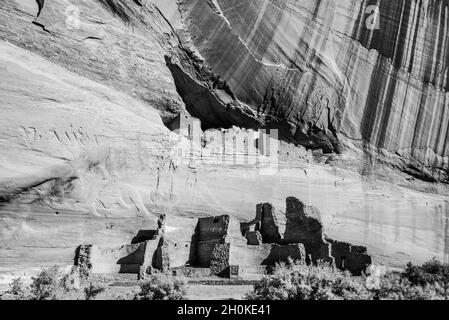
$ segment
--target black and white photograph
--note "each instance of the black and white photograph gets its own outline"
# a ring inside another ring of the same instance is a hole
[[[348,301],[449,300],[449,0],[0,0],[0,305],[13,302],[16,307],[37,300],[74,301],[124,301],[162,308],[179,319],[211,319],[219,314],[223,319],[276,317],[281,302],[290,301],[297,311],[305,301]]]

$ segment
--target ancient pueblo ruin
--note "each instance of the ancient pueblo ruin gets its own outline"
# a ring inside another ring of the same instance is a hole
[[[128,291],[160,274],[187,281],[187,299],[242,299],[263,277],[269,277],[278,264],[300,261],[311,267],[323,263],[361,279],[381,270],[403,270],[408,262],[422,264],[433,258],[449,264],[449,2],[445,0],[281,0],[1,0],[0,15],[0,296],[4,297],[14,279],[21,278],[27,286],[41,269],[56,266],[79,290],[81,281],[106,283],[105,300]]]

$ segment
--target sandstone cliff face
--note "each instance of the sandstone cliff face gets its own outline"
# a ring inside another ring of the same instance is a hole
[[[183,239],[183,228],[199,216],[228,214],[246,220],[252,217],[255,203],[271,201],[276,205],[292,194],[299,196],[322,211],[332,237],[365,245],[374,251],[377,260],[392,262],[422,261],[435,256],[445,260],[449,257],[447,197],[412,191],[398,185],[410,185],[402,176],[393,184],[373,181],[357,173],[357,165],[345,171],[337,163],[331,167],[309,164],[300,165],[282,164],[276,177],[260,175],[258,168],[217,165],[199,167],[177,162],[172,153],[174,147],[189,143],[164,127],[183,107],[200,118],[205,128],[238,125],[244,127],[280,127],[283,138],[315,148],[347,153],[357,150],[360,163],[375,162],[376,157],[422,178],[446,180],[447,157],[448,91],[447,1],[381,1],[381,29],[369,34],[364,27],[365,8],[372,3],[360,1],[150,0],[41,1],[41,7],[33,0],[3,0],[0,10],[0,274],[12,272],[53,264],[72,264],[74,248],[83,243],[103,246],[118,246],[131,241],[139,229],[153,229],[160,213],[168,213],[168,233]],[[448,193],[441,185],[426,185],[426,190],[433,189]]]
[[[166,124],[186,105],[188,111],[202,120],[204,128],[238,126],[254,128],[265,127],[281,129],[281,138],[329,152],[342,153],[347,150],[358,150],[363,162],[371,162],[377,158],[408,173],[427,180],[446,181],[449,162],[448,143],[448,89],[449,67],[448,2],[444,0],[384,1],[276,1],[254,0],[242,2],[238,0],[128,1],[97,1],[74,5],[68,1],[44,2],[40,9],[35,0],[19,1],[7,0],[1,8],[1,35],[4,40],[37,53],[69,70],[125,93],[156,108]],[[373,12],[373,6],[380,8],[378,17]]]
[[[79,2],[64,0],[42,2],[43,6],[40,12],[36,0],[4,0],[0,12],[0,38],[27,50],[37,53],[50,61],[76,73],[125,93],[150,105],[160,111],[163,119],[171,118],[179,112],[183,104],[177,93],[170,73],[165,66],[164,56],[172,45],[176,45],[176,37],[170,34],[171,29],[152,2],[145,6],[139,5],[133,1],[110,1],[102,0],[89,2],[85,1]]]
[[[71,261],[73,254],[73,245],[86,242],[109,245],[121,244],[145,225],[150,226],[156,216],[151,215],[144,203],[149,201],[151,191],[143,195],[131,177],[147,171],[147,183],[153,185],[158,169],[170,166],[169,153],[172,145],[177,144],[179,139],[165,128],[163,120],[172,118],[183,105],[174,85],[170,71],[166,68],[164,56],[169,50],[173,41],[168,24],[153,7],[143,8],[132,2],[128,2],[130,12],[125,13],[107,1],[82,1],[75,8],[70,1],[45,1],[40,11],[36,1],[2,1],[0,15],[0,186],[0,272]],[[133,29],[130,19],[140,19],[140,27]],[[80,20],[72,20],[74,9]],[[142,15],[130,13],[144,11]]]
[[[281,128],[284,137],[313,148],[322,148],[326,151],[343,152],[342,143],[355,146],[369,155],[381,153],[384,160],[410,173],[429,179],[446,180],[448,163],[448,88],[449,69],[448,0],[343,1],[327,0],[323,1],[217,0],[211,1],[183,0],[180,6],[183,17],[195,45],[215,75],[208,81],[221,103],[199,102],[191,87],[185,85],[185,76],[174,73],[181,93],[190,111],[204,119],[207,125],[216,126],[235,121],[236,109],[241,113],[237,124],[244,126],[264,126]],[[372,5],[379,6],[378,30],[374,19]]]

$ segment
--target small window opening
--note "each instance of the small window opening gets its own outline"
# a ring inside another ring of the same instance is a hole
[[[346,269],[346,262],[347,258],[346,257],[342,257],[341,260],[341,265],[342,269]]]
[[[188,128],[188,137],[191,138],[192,137],[191,126],[189,123]]]

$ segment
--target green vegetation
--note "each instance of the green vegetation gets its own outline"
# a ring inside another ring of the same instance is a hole
[[[26,300],[28,296],[28,292],[26,287],[23,282],[22,278],[19,277],[12,280],[12,281],[9,285],[9,289],[6,293],[11,295],[15,300]]]
[[[84,288],[85,298],[85,300],[92,300],[94,299],[101,293],[105,290],[105,287],[99,284],[91,283]]]
[[[308,265],[303,262],[295,262],[291,261],[288,263],[282,263],[277,265],[272,274],[263,278],[259,283],[254,286],[254,292],[248,295],[247,299],[256,300],[324,300],[347,299],[351,300],[358,299],[365,299],[369,298],[369,293],[364,283],[363,279],[352,277],[349,272],[343,272],[325,263],[321,263],[316,266]]]
[[[77,289],[73,282],[74,274],[64,274],[60,272],[58,266],[48,268],[42,268],[40,272],[34,277],[31,278],[31,283],[27,286],[22,278],[13,279],[9,286],[9,290],[4,294],[11,299],[18,300],[72,300],[83,299],[90,300],[95,298],[100,293],[104,291],[104,287],[100,285],[92,283],[84,283],[84,296],[83,296],[79,286]]]
[[[50,268],[43,268],[36,276],[31,278],[31,283],[28,287],[24,282],[22,278],[17,278],[12,280],[9,290],[6,293],[16,300],[56,300],[63,294],[68,291],[64,284],[64,280],[57,267],[52,267]]]
[[[56,266],[49,268],[43,268],[37,276],[32,278],[32,282],[30,286],[30,290],[31,296],[33,300],[56,300],[58,297],[65,289],[62,283],[62,277],[60,273],[58,268]]]
[[[425,285],[431,283],[437,283],[443,286],[447,286],[449,282],[449,264],[443,264],[436,259],[432,259],[431,261],[427,262],[421,266],[415,266],[411,263],[408,264],[404,275],[409,281],[415,285]]]
[[[186,293],[186,285],[184,281],[175,278],[175,277],[162,274],[151,277],[148,281],[143,282],[140,286],[141,292],[136,295],[135,300],[183,300]]]
[[[291,261],[277,265],[273,273],[263,278],[254,288],[253,292],[248,295],[246,299],[257,300],[448,300],[449,296],[447,293],[449,269],[449,265],[433,260],[421,266],[415,266],[409,262],[404,273],[394,272],[388,272],[384,275],[380,275],[376,285],[368,285],[368,277],[355,277],[346,272],[341,271],[325,263],[321,263],[316,266],[308,265],[303,262],[297,262]]]
[[[247,295],[247,299],[256,300],[449,300],[449,264],[444,264],[434,259],[420,266],[409,263],[403,272],[387,272],[365,276],[355,277],[348,272],[344,272],[328,264],[308,265],[303,262],[291,260],[277,265],[272,274],[266,276],[254,286],[253,292]],[[13,279],[4,297],[19,300],[49,300],[80,299],[93,300],[107,289],[104,285],[94,282],[79,282],[78,271],[63,275],[56,266],[42,269],[36,276],[31,278],[31,283],[27,284],[20,278]],[[159,274],[150,277],[128,292],[124,292],[110,299],[161,300],[183,300],[186,294],[186,282],[169,275]]]

